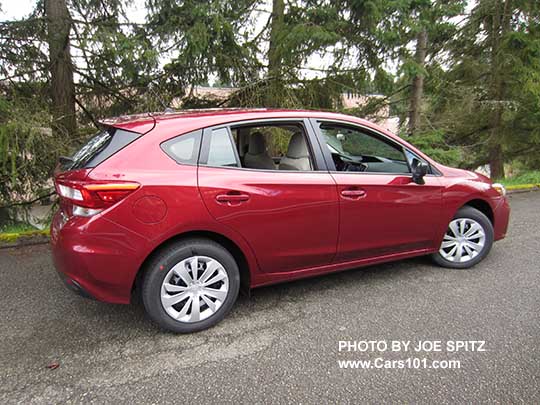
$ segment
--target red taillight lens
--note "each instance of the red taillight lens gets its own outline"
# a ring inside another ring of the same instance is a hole
[[[84,186],[84,189],[90,192],[94,192],[99,199],[105,203],[112,205],[121,200],[141,186],[137,183],[132,183],[124,182],[122,183],[101,183],[91,184]]]
[[[114,203],[121,200],[122,199],[126,196],[132,192],[130,191],[124,190],[120,191],[114,190],[110,190],[112,191],[98,191],[97,194],[102,201],[110,203]]]
[[[58,194],[64,199],[79,207],[91,209],[85,211],[96,213],[115,204],[126,197],[141,186],[134,182],[117,182],[75,181],[60,181],[57,182],[56,187]]]

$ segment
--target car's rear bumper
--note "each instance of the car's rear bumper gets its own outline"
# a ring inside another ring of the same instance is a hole
[[[106,302],[126,304],[130,302],[133,283],[142,260],[143,247],[146,243],[145,239],[103,218],[88,219],[84,218],[71,218],[66,222],[59,211],[53,219],[51,226],[51,242],[54,264],[64,283],[73,291],[83,296]]]
[[[507,197],[504,197],[499,199],[495,206],[494,211],[494,239],[497,240],[503,239],[506,235],[508,228],[510,212],[510,208]]]
[[[82,297],[92,299],[96,299],[92,295],[83,288],[78,282],[73,279],[72,279],[67,275],[59,271],[58,270],[58,274],[61,280],[68,289],[76,294],[81,296]]]

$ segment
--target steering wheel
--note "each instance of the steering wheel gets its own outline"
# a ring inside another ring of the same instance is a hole
[[[333,153],[332,155],[337,171],[356,172],[363,172],[367,171],[368,167],[368,163],[361,162],[361,158],[357,160],[358,159],[353,159],[349,156],[338,153]]]
[[[368,167],[367,163],[360,162],[356,162],[353,164],[344,162],[344,170],[342,171],[353,172],[363,172],[367,171]]]

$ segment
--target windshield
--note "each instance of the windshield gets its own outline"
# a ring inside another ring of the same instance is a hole
[[[341,154],[341,155],[350,156],[343,150],[343,146],[341,142],[340,135],[342,136],[342,134],[336,133],[332,133],[328,131],[324,133],[323,134],[323,135],[326,141],[327,146],[333,154],[334,153]]]

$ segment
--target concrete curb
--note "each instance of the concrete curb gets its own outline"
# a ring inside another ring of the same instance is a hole
[[[44,230],[29,231],[16,233],[0,233],[0,249],[31,245],[48,243],[49,239],[49,230],[48,229]]]
[[[506,190],[507,190],[508,194],[519,193],[535,191],[539,191],[540,189],[540,183],[538,184],[533,184],[513,185],[505,186]]]

